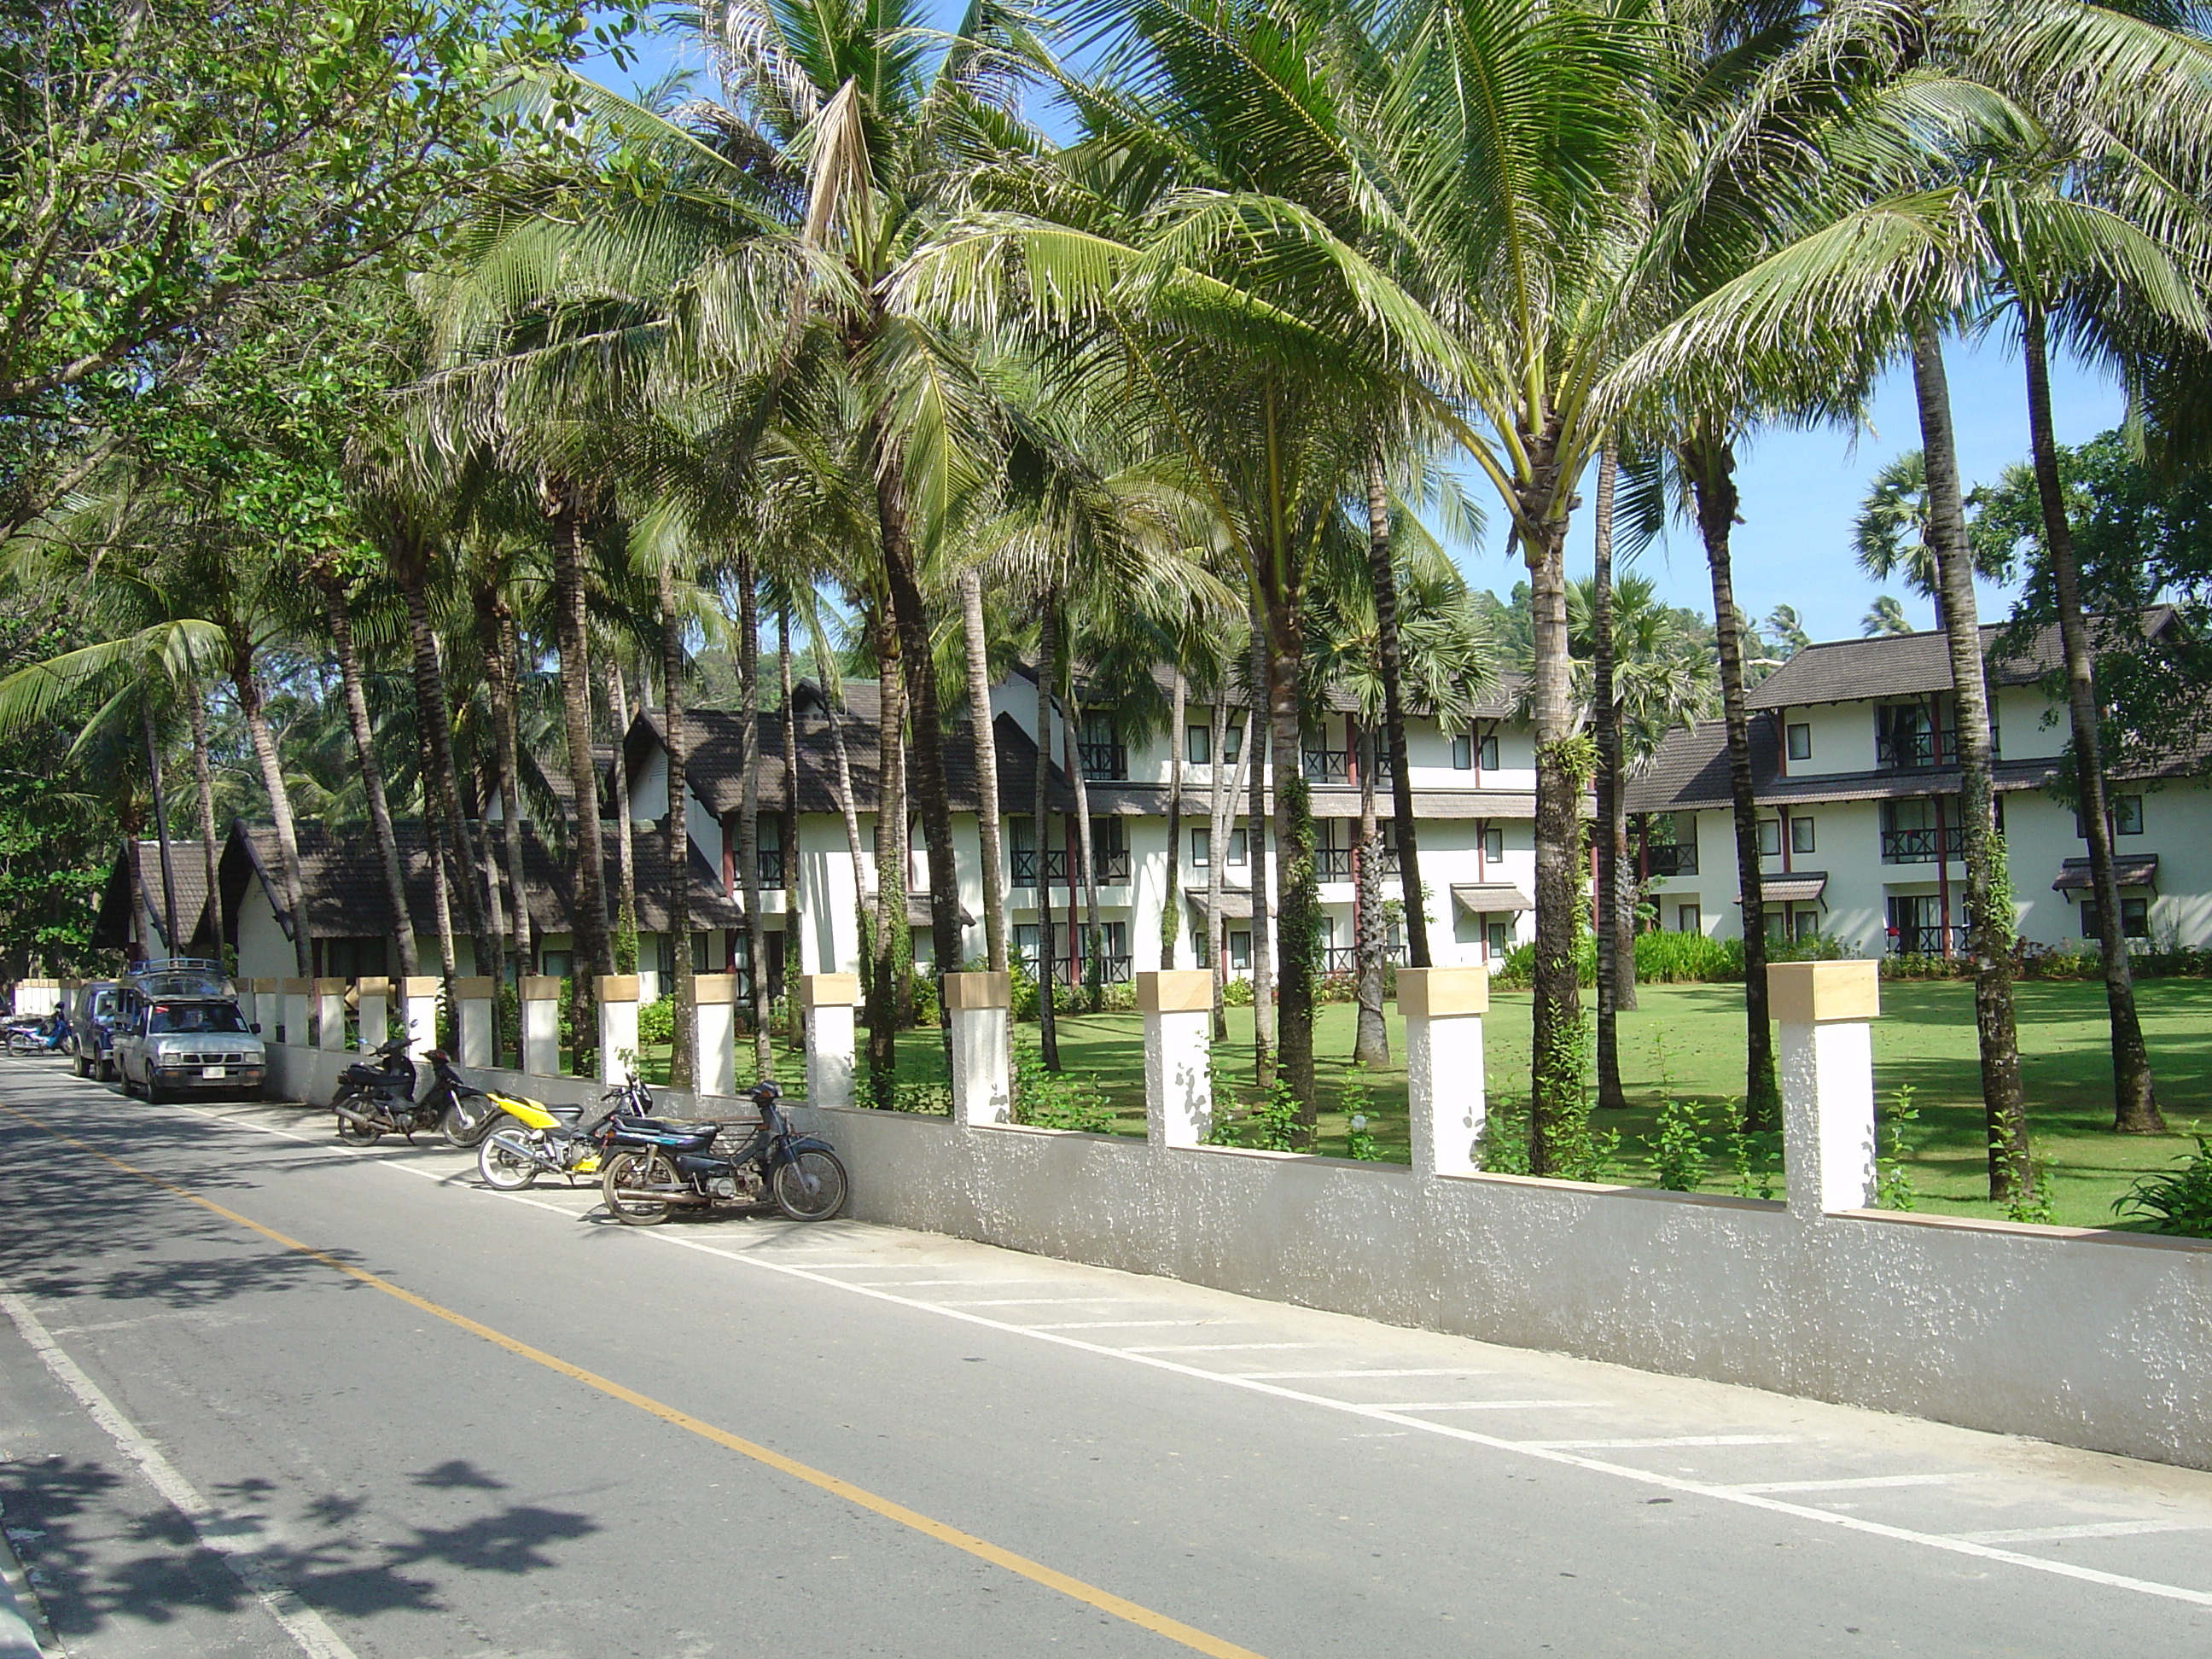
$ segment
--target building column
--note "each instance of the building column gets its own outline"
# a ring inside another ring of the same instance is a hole
[[[728,1097],[736,1093],[735,1061],[735,1003],[738,982],[735,975],[727,974],[696,974],[693,1073],[699,1094]]]
[[[288,1046],[309,1047],[311,1001],[315,982],[308,978],[286,977],[278,981],[283,1010],[282,1024],[282,1040]]]
[[[632,975],[600,975],[596,981],[599,1022],[599,1079],[605,1086],[613,1087],[625,1083],[630,1072],[640,1068],[638,1024],[639,977]]]
[[[258,1035],[267,1035],[273,1042],[273,1028],[278,1018],[274,1005],[275,1000],[270,994],[273,988],[272,981],[258,977],[237,981],[244,1012],[249,1024]]]
[[[408,1036],[410,1054],[420,1073],[428,1070],[428,1054],[439,1046],[437,1030],[438,1003],[445,984],[438,975],[417,975],[404,979],[402,984],[404,1021]]]
[[[857,974],[826,973],[801,975],[797,985],[805,1027],[806,1100],[812,1106],[848,1108],[854,1104],[854,1008],[860,997]]]
[[[942,975],[944,1003],[951,1020],[951,1081],[954,1122],[967,1127],[1010,1123],[1012,1108],[1010,1045],[1011,975],[1006,972],[953,972]]]
[[[1209,1066],[1212,982],[1209,970],[1142,970],[1134,975],[1134,1000],[1142,1018],[1147,1141],[1154,1146],[1190,1146],[1200,1144],[1211,1127],[1212,1108]]]
[[[1489,971],[1486,966],[1397,969],[1397,1003],[1405,1021],[1412,1165],[1418,1175],[1467,1174],[1480,1169],[1478,1146],[1486,1119],[1483,1018],[1489,1001]]]
[[[495,1022],[497,981],[490,976],[457,977],[453,986],[459,1064],[468,1067],[490,1067],[495,1064]]]
[[[1783,1103],[1785,1186],[1789,1210],[1800,1219],[1816,1220],[1825,1214],[1867,1207],[1873,1200],[1875,1177],[1875,1104],[1871,1054],[1871,1020],[1879,1016],[1879,964],[1871,959],[1776,963],[1768,969],[1770,1009],[1779,1028],[1778,1060]]]
[[[362,978],[356,981],[358,1049],[365,1053],[372,1053],[387,1040],[391,980],[384,977]]]
[[[525,975],[518,981],[522,1070],[529,1075],[548,1077],[559,1076],[559,1006],[563,981],[556,976]]]

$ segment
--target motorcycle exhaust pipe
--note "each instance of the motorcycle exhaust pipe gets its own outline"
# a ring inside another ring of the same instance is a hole
[[[380,1123],[349,1108],[343,1105],[337,1105],[332,1108],[339,1118],[363,1129],[383,1133],[388,1129],[389,1126]]]
[[[562,1166],[559,1159],[544,1151],[518,1137],[512,1136],[500,1144],[527,1158],[542,1169],[558,1172]],[[497,1139],[501,1132],[494,1130],[489,1139]]]

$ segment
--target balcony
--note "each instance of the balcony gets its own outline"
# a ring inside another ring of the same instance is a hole
[[[1127,882],[1130,879],[1131,859],[1127,847],[1094,848],[1094,867],[1097,878],[1103,885]],[[1012,886],[1018,889],[1034,889],[1036,884],[1039,852],[1034,848],[1016,848],[1010,854]],[[1071,861],[1070,848],[1050,848],[1043,853],[1045,879],[1049,885],[1067,883],[1076,865]]]
[[[1081,957],[1056,958],[1052,964],[1052,983],[1060,988],[1079,988],[1087,983],[1088,960]],[[1102,955],[1097,960],[1101,970],[1101,983],[1120,984],[1131,982],[1133,959],[1131,955]],[[1036,971],[1037,963],[1034,956],[1024,957],[1024,964],[1033,975]]]
[[[1344,783],[1349,780],[1352,755],[1349,750],[1310,749],[1302,750],[1302,770],[1304,780],[1310,783]]]
[[[1957,735],[1954,728],[1936,732],[1877,732],[1876,756],[1877,767],[1883,769],[1915,769],[1956,764],[1957,758]]]
[[[1357,946],[1331,946],[1325,949],[1322,954],[1322,972],[1330,975],[1346,975],[1356,974],[1358,969]],[[1387,965],[1406,966],[1403,941],[1395,945],[1386,945],[1382,953],[1382,961]]]
[[[1948,938],[1948,955],[1964,955],[1967,949],[1967,929],[1962,925],[1955,925],[1947,929],[1940,925],[1899,927],[1890,930],[1888,947],[1892,954],[1946,955],[1946,934]]]
[[[1128,775],[1127,747],[1121,743],[1083,741],[1077,745],[1079,763],[1086,780],[1107,781],[1127,780]]]
[[[759,848],[757,854],[757,879],[763,886],[780,888],[785,884],[785,866],[781,848]]]
[[[1650,877],[1674,877],[1694,876],[1699,873],[1697,846],[1694,842],[1648,843],[1640,854],[1644,872]]]
[[[1892,864],[1913,864],[1956,859],[1962,856],[1963,840],[1960,826],[1947,825],[1939,830],[1934,827],[1884,830],[1880,832],[1880,855],[1881,862]]]

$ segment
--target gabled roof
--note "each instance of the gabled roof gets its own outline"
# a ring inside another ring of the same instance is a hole
[[[1953,687],[1947,637],[1940,630],[1816,643],[1803,647],[1748,693],[1748,707],[1758,710],[1820,703],[1914,696],[1949,690]],[[2009,656],[2000,652],[2006,625],[1985,623],[1980,630],[1986,677],[1991,685],[2030,684],[2063,665],[2057,627],[2041,629],[2023,652]],[[2138,620],[2143,639],[2156,639],[2175,623],[2172,606],[2147,607]]]
[[[193,934],[206,905],[207,888],[202,844],[196,839],[171,841],[171,863],[176,877],[178,925],[185,939],[167,941],[173,950],[180,951]],[[131,843],[119,848],[102,892],[90,943],[99,949],[124,949],[131,941],[133,931],[129,912]],[[142,904],[155,933],[166,936],[165,882],[158,839],[138,842],[137,878],[143,882]]]
[[[393,926],[380,857],[370,830],[334,832],[321,823],[302,823],[297,827],[306,914],[311,938],[359,938],[389,933]],[[258,884],[289,933],[292,930],[274,826],[241,822],[234,823],[219,867],[227,931],[234,939],[237,914],[251,884]],[[524,880],[533,929],[541,934],[573,932],[569,860],[547,845],[535,824],[522,824]],[[629,825],[636,872],[638,927],[644,932],[666,931],[668,889],[659,832],[651,824]],[[426,836],[419,822],[395,825],[409,909],[418,934],[428,939],[434,928],[435,894]],[[720,879],[692,847],[690,852],[691,926],[696,932],[743,927],[743,910],[720,887]],[[617,854],[613,824],[604,825],[610,910],[613,908]],[[501,872],[505,866],[501,825],[477,824],[477,834],[489,836]],[[198,917],[195,933],[204,933],[204,917]]]

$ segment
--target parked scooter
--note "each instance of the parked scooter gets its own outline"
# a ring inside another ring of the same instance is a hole
[[[71,1032],[65,1013],[58,1009],[47,1015],[19,1017],[9,1022],[4,1028],[7,1051],[15,1054],[33,1054],[54,1051],[66,1047]]]
[[[370,1059],[354,1062],[342,1074],[331,1103],[340,1138],[357,1145],[371,1145],[388,1133],[404,1134],[412,1145],[415,1133],[438,1125],[448,1104],[441,1090],[434,1088],[419,1102],[412,1097],[417,1073],[409,1051],[410,1039],[404,1036],[391,1040],[373,1052]]]
[[[651,1131],[627,1127],[605,1158],[601,1190],[608,1211],[626,1225],[649,1225],[665,1222],[676,1207],[708,1209],[719,1201],[756,1203],[770,1198],[787,1218],[799,1221],[828,1220],[843,1209],[848,1190],[845,1169],[827,1141],[797,1134],[780,1105],[781,1092],[773,1082],[763,1081],[747,1092],[759,1110],[761,1122],[734,1152],[714,1149],[721,1125],[670,1126]]]
[[[478,1147],[495,1130],[510,1121],[509,1108],[512,1103],[537,1104],[525,1097],[513,1097],[485,1091],[467,1081],[453,1068],[449,1053],[435,1049],[428,1055],[434,1068],[434,1091],[441,1091],[447,1103],[440,1123],[447,1144],[461,1148]]]
[[[580,1105],[555,1105],[532,1099],[499,1096],[487,1097],[501,1114],[483,1140],[478,1152],[479,1175],[486,1185],[501,1191],[518,1191],[531,1186],[540,1174],[562,1175],[573,1185],[576,1176],[599,1174],[607,1149],[618,1138],[641,1128],[644,1133],[672,1127],[651,1116],[653,1100],[646,1086],[632,1073],[625,1084],[610,1091],[594,1109]]]

